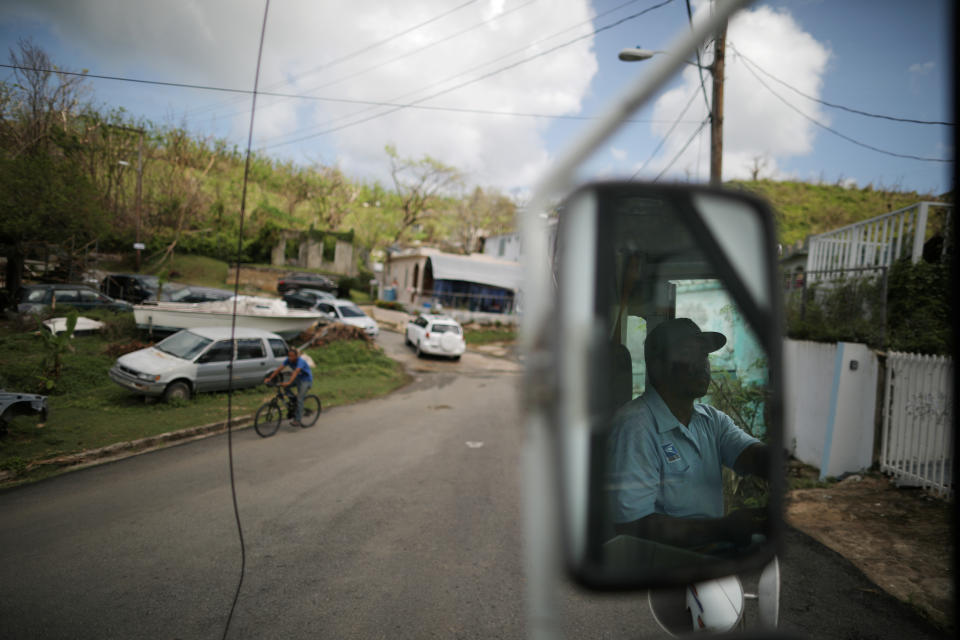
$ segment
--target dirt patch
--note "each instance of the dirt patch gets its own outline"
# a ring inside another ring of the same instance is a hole
[[[953,567],[952,548],[951,505],[916,488],[897,488],[887,477],[873,473],[849,477],[830,486],[789,491],[787,499],[787,522],[848,559],[883,590],[914,607],[939,627],[950,630],[954,628],[952,579]],[[790,471],[794,478],[804,473],[794,466]]]

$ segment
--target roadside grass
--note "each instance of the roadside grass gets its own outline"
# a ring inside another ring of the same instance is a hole
[[[484,327],[480,328],[464,327],[464,336],[465,340],[468,345],[480,345],[498,342],[514,342],[517,338],[517,331],[511,327]]]
[[[73,341],[74,351],[64,356],[63,372],[54,389],[48,392],[42,390],[39,375],[42,369],[43,352],[39,336],[0,324],[0,389],[48,395],[49,416],[46,424],[38,424],[39,416],[19,416],[10,423],[6,436],[0,437],[0,471],[14,471],[17,483],[39,479],[61,472],[53,464],[27,470],[28,466],[39,461],[187,428],[225,421],[228,413],[228,393],[200,393],[187,403],[173,404],[144,399],[114,384],[106,374],[116,359],[106,351],[113,346],[139,338],[136,330],[118,331],[109,338],[100,335],[78,336]],[[312,392],[318,395],[325,409],[387,394],[408,381],[400,364],[391,360],[377,347],[360,339],[308,350],[316,365]],[[272,396],[272,390],[261,386],[233,392],[231,409],[234,419],[254,413],[257,407]]]

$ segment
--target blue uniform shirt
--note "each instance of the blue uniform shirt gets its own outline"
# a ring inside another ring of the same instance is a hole
[[[293,370],[300,369],[300,371],[295,382],[308,381],[312,382],[312,372],[307,362],[302,357],[298,357],[295,361],[288,358],[286,359],[285,364]]]
[[[672,413],[651,384],[644,394],[622,407],[614,417],[609,444],[610,469],[608,479],[614,523],[628,523],[654,513],[676,517],[715,518],[724,516],[721,465],[732,468],[739,456],[747,447],[760,442],[742,430],[724,413],[708,405],[695,403],[689,426],[684,426]]]

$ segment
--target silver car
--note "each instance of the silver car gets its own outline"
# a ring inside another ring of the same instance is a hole
[[[286,358],[288,346],[278,334],[256,329],[237,328],[232,341],[230,327],[182,329],[153,346],[121,356],[109,372],[110,378],[122,387],[143,395],[173,399],[188,399],[196,392],[227,390],[229,384],[231,356],[234,356],[232,387],[236,389],[256,386]]]

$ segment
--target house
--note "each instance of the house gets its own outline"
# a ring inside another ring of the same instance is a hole
[[[473,311],[500,313],[513,313],[522,282],[521,266],[518,262],[498,259],[484,254],[461,255],[446,253],[430,248],[416,248],[389,252],[381,276],[380,284],[383,297],[416,307],[425,304],[441,304],[446,307],[467,308]]]

